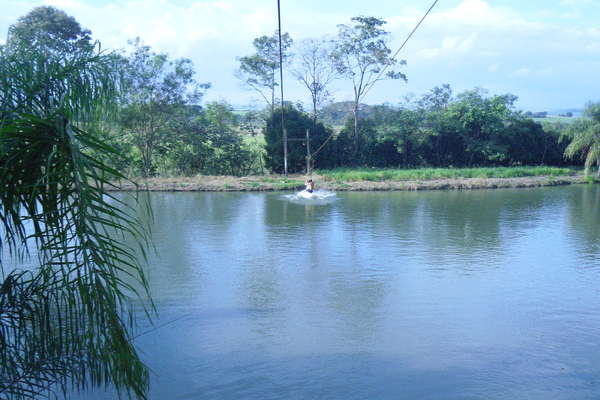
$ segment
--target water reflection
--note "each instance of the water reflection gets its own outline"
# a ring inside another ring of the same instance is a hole
[[[570,232],[573,239],[573,246],[576,246],[583,256],[584,262],[583,267],[596,267],[600,266],[599,260],[600,258],[600,187],[597,185],[584,185],[579,191],[570,191],[568,212],[570,227]]]
[[[138,341],[146,360],[154,371],[151,398],[277,399],[282,398],[443,398],[448,399],[471,398],[594,398],[600,391],[598,363],[600,326],[598,257],[600,192],[598,186],[575,186],[557,188],[460,192],[341,193],[334,203],[322,205],[297,204],[282,200],[280,193],[184,193],[151,195],[155,211],[154,236],[159,255],[149,266],[150,283],[161,313],[159,322],[184,317]],[[98,392],[96,398],[111,398]]]

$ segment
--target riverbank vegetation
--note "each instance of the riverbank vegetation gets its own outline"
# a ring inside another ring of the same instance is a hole
[[[563,176],[576,175],[577,169],[541,166],[539,167],[505,167],[471,168],[432,168],[410,169],[390,169],[340,168],[329,170],[319,170],[315,172],[328,181],[348,182],[365,181],[402,181],[413,180],[417,181],[428,180],[454,179],[465,178],[515,178],[539,176]]]
[[[462,190],[496,188],[516,188],[565,185],[579,183],[595,183],[592,177],[583,177],[578,170],[550,167],[533,168],[511,167],[501,167],[497,168],[455,169],[423,169],[405,170],[383,169],[352,169],[318,170],[311,175],[318,189],[341,191],[396,190],[412,191],[417,190],[440,190],[447,189]],[[287,176],[281,175],[255,175],[239,177],[233,176],[215,176],[199,175],[191,177],[153,177],[144,179],[144,189],[151,191],[189,192],[194,191],[267,191],[298,190],[305,187],[305,174],[291,174]],[[129,182],[118,182],[112,190],[128,191],[136,190],[136,186]]]
[[[288,170],[291,174],[306,172],[307,136],[308,130],[312,168],[321,170],[341,168],[392,168],[397,169],[532,166],[546,165],[559,167],[597,163],[593,144],[598,140],[592,135],[576,149],[572,144],[566,158],[564,152],[579,132],[589,130],[590,113],[571,122],[537,122],[515,107],[517,96],[512,94],[491,94],[480,88],[455,93],[449,85],[441,85],[419,96],[408,97],[396,104],[365,105],[360,103],[360,97],[350,102],[333,103],[328,87],[333,79],[350,80],[363,73],[372,91],[381,79],[405,79],[404,75],[392,68],[400,69],[405,62],[390,58],[389,33],[384,30],[385,21],[374,18],[356,18],[340,27],[339,36],[331,40],[306,40],[295,43],[288,33],[283,35],[286,67],[306,86],[311,105],[308,113],[302,103],[288,101],[284,103],[283,117],[288,139]],[[264,100],[265,109],[239,111],[225,101],[203,103],[202,99],[211,86],[197,77],[193,63],[187,59],[174,59],[167,54],[155,52],[140,39],[131,40],[127,49],[111,54],[121,76],[121,92],[114,112],[109,119],[105,115],[95,128],[105,143],[118,149],[120,156],[104,160],[129,177],[190,177],[198,175],[220,175],[243,176],[284,172],[281,113],[277,97],[277,34],[258,37],[253,41],[255,53],[240,58],[237,78]],[[339,55],[345,51],[357,58],[363,57],[370,62],[362,69],[348,60],[342,62]],[[380,74],[386,67],[391,73]]]

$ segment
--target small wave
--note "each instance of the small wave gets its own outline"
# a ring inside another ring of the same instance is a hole
[[[331,191],[325,190],[316,190],[309,194],[306,190],[303,190],[293,194],[284,195],[283,198],[292,202],[300,204],[327,204],[333,201],[337,198],[336,193]]]

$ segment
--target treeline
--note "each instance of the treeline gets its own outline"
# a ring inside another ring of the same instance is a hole
[[[305,113],[301,105],[287,102],[284,111],[285,126],[289,137],[289,172],[303,172],[306,167],[306,131],[309,131],[313,168],[328,168],[348,166],[397,167],[439,166],[444,167],[530,165],[565,165],[563,153],[577,133],[566,125],[545,123],[541,125],[515,109],[516,95],[489,95],[479,88],[454,95],[449,85],[434,88],[426,94],[397,105],[365,106],[360,100],[381,79],[407,79],[403,74],[390,68],[406,63],[392,58],[387,43],[389,33],[382,29],[386,21],[370,17],[356,17],[347,25],[339,25],[338,36],[332,39],[309,39],[295,45],[288,33],[282,34],[285,65],[306,88],[311,100],[310,111]],[[116,108],[91,128],[87,120],[76,122],[95,132],[106,143],[118,149],[121,157],[106,161],[129,176],[194,175],[241,175],[283,172],[282,127],[276,92],[279,63],[278,33],[254,39],[255,53],[238,59],[237,77],[266,101],[264,110],[240,112],[224,101],[203,104],[202,98],[211,85],[197,80],[193,63],[188,59],[172,59],[168,54],[155,52],[138,39],[131,41],[127,50],[110,52],[100,51],[100,44],[71,17],[54,7],[38,7],[12,25],[6,43],[0,47],[0,60],[13,60],[40,68],[60,68],[78,54],[102,54],[105,66],[119,76],[115,86]],[[354,99],[348,102],[334,104],[327,88],[333,79],[346,80],[353,87]],[[589,166],[597,161],[592,141],[576,141],[568,153],[572,157],[583,154]],[[572,127],[591,130],[585,123],[573,123]],[[58,92],[49,94],[49,100],[69,94]],[[7,97],[11,88],[0,88],[0,96]]]
[[[434,89],[420,97],[400,106],[382,105],[368,107],[369,111],[360,121],[357,136],[354,130],[354,120],[347,119],[345,125],[337,132],[321,123],[314,124],[308,116],[290,106],[285,109],[287,134],[294,139],[301,139],[308,128],[311,132],[311,148],[317,149],[328,139],[330,140],[315,157],[315,168],[329,168],[347,166],[393,167],[405,168],[423,166],[452,167],[533,165],[564,165],[572,162],[564,158],[564,152],[570,140],[567,136],[566,124],[555,123],[539,124],[513,107],[517,97],[511,94],[488,96],[483,89],[469,90],[454,96],[448,84]],[[282,166],[280,123],[276,112],[268,122],[266,130],[268,168],[280,172]],[[288,146],[290,150],[290,167],[292,172],[300,172],[304,168],[306,153],[303,142],[291,141]]]
[[[121,150],[123,157],[116,166],[134,176],[215,174],[213,175],[243,175],[262,172],[264,151],[259,138],[247,133],[256,130],[258,116],[251,113],[244,115],[237,114],[230,105],[224,102],[216,102],[200,105],[204,93],[211,85],[196,81],[192,62],[187,59],[171,60],[167,54],[155,53],[138,39],[130,43],[132,50],[115,56],[123,75],[123,94],[120,108],[104,127],[104,140]]]

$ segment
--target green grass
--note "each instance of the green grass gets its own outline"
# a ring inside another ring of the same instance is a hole
[[[263,177],[259,180],[264,183],[273,183],[280,182],[283,180],[280,178],[275,179],[277,178],[265,177]]]
[[[299,180],[289,179],[290,180],[281,181],[274,183],[274,187],[279,190],[287,190],[296,189],[304,185],[304,182]]]
[[[329,170],[320,170],[316,172],[329,181],[392,181],[425,180],[468,178],[509,178],[535,176],[553,176],[570,175],[576,172],[574,169],[543,166],[537,166],[533,167],[499,167],[477,168],[430,168],[408,169],[386,169],[364,168],[341,168]]]
[[[267,177],[263,177],[259,180],[263,183],[272,184],[277,188],[286,189],[292,189],[304,185],[304,182],[296,179],[280,178]]]
[[[243,184],[252,188],[259,188],[261,186],[259,182],[252,181],[250,182],[242,182]]]

